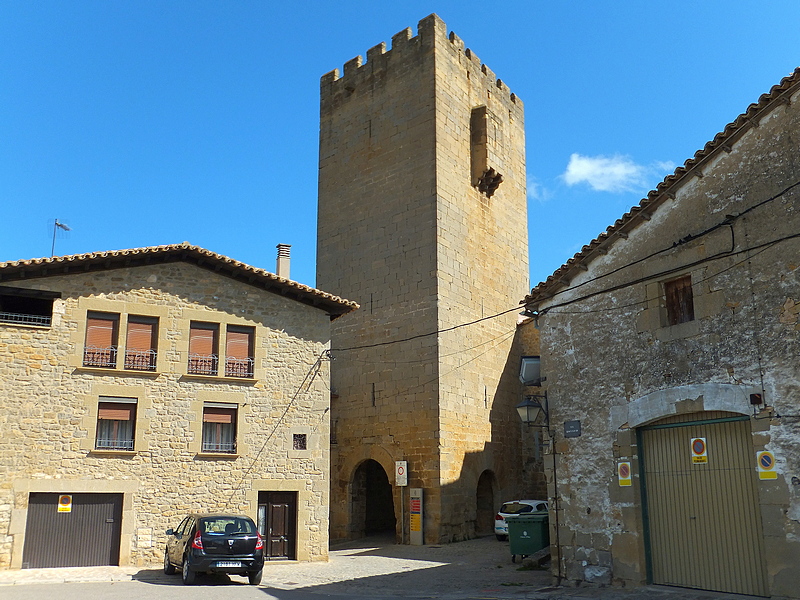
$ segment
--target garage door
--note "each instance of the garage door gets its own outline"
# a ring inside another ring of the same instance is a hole
[[[122,504],[122,494],[96,494],[92,493],[72,494],[66,492],[62,494],[48,493],[30,493],[23,553],[23,568],[69,567],[83,566],[118,565],[121,528]]]
[[[760,596],[767,595],[759,505],[757,496],[755,458],[751,438],[749,418],[745,417],[727,417],[698,420],[698,414],[682,416],[641,430],[640,449],[643,466],[643,486],[648,537],[650,578],[653,583]],[[674,422],[691,418],[695,421]]]

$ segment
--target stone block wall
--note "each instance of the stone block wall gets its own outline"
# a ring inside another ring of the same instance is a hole
[[[333,415],[335,426],[332,537],[339,540],[359,533],[349,514],[353,470],[368,457],[378,461],[390,475],[396,460],[409,460],[410,486],[425,488],[425,537],[431,543],[475,536],[477,484],[482,472],[493,472],[496,503],[521,489],[520,427],[513,406],[519,402],[518,365],[510,365],[520,294],[528,285],[523,105],[455,35],[450,34],[436,14],[420,21],[416,37],[409,28],[392,37],[391,50],[381,43],[368,51],[366,63],[360,56],[322,78],[317,283],[323,288],[360,302],[362,309],[335,321],[332,338],[335,360],[332,367]],[[484,105],[492,118],[484,145],[486,164],[504,177],[491,197],[473,185],[472,110]],[[450,328],[506,311],[505,315],[461,328]],[[399,490],[394,493],[400,529]]]
[[[9,282],[5,284],[62,293],[54,302],[52,327],[30,327],[0,324],[0,395],[3,405],[0,417],[0,568],[21,567],[29,492],[115,492],[124,494],[120,564],[145,565],[161,562],[166,528],[175,526],[188,511],[231,511],[256,517],[258,491],[293,491],[298,493],[298,560],[326,560],[328,543],[329,362],[318,360],[328,346],[330,319],[323,311],[182,262]],[[86,317],[90,310],[159,317],[158,369],[154,373],[82,367]],[[186,371],[190,320],[255,327],[255,373],[252,379],[188,375]],[[132,452],[109,452],[94,449],[98,397],[117,396],[137,399],[136,443]],[[237,454],[228,456],[200,453],[203,402],[213,401],[237,405]],[[307,450],[293,450],[293,433],[307,434]]]

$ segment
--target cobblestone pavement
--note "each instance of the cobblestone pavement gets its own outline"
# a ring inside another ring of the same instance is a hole
[[[626,589],[594,586],[558,587],[548,570],[532,569],[512,562],[507,542],[498,542],[492,536],[454,544],[421,546],[394,545],[385,540],[370,539],[333,548],[328,563],[271,562],[266,565],[261,586],[271,593],[283,592],[281,597],[290,598],[292,590],[306,594],[371,598],[421,598],[445,600],[488,600],[492,599],[555,600],[578,598],[594,598],[600,600],[698,600],[747,599],[751,597],[654,586]],[[125,581],[144,581],[151,583],[180,584],[179,576],[166,576],[156,566],[148,568],[124,567],[94,567],[0,571],[0,586],[28,584]],[[231,577],[231,582],[241,578]]]

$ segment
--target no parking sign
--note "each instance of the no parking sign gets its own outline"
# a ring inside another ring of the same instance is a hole
[[[766,451],[757,452],[757,467],[759,475],[759,479],[764,480],[770,480],[777,479],[777,473],[775,470],[775,458],[772,452]]]

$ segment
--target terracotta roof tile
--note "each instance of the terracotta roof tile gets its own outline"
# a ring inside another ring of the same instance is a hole
[[[67,274],[78,271],[82,272],[169,262],[183,261],[220,272],[224,275],[316,307],[328,312],[333,319],[360,307],[357,303],[279,276],[273,273],[242,263],[231,258],[185,242],[180,244],[128,249],[4,262],[0,262],[0,282]]]

